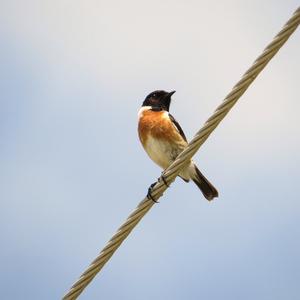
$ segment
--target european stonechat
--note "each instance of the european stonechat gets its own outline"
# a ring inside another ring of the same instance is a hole
[[[180,125],[169,112],[171,97],[176,91],[168,92],[159,90],[151,93],[146,97],[138,114],[138,132],[140,140],[149,157],[158,165],[165,170],[188,145],[186,137]],[[182,170],[179,175],[184,181],[189,182],[191,180],[199,187],[205,198],[209,201],[218,196],[218,192],[214,186],[208,181],[200,171],[191,159],[189,165]],[[149,191],[148,195],[153,200]]]

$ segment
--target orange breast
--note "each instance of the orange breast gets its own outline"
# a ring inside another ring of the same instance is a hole
[[[163,139],[171,143],[182,140],[182,138],[175,128],[168,116],[168,113],[164,111],[158,111],[146,110],[141,113],[139,120],[138,128],[139,138],[144,146],[149,136],[150,136],[156,139]]]

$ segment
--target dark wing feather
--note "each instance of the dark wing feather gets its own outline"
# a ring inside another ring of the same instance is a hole
[[[169,113],[169,117],[173,124],[176,128],[180,134],[183,139],[187,142],[186,136],[185,135],[181,127],[174,117]]]

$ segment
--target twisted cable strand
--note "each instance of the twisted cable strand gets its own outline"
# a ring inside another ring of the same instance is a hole
[[[218,107],[210,118],[206,122],[191,141],[188,146],[164,172],[163,175],[166,182],[170,185],[175,179],[185,164],[187,164],[192,157],[206,140],[212,132],[219,124],[250,85],[296,29],[300,22],[300,7],[299,7],[280,32],[275,37],[271,43],[267,46],[263,52],[255,61],[251,67],[246,72],[238,83],[234,86],[232,90]],[[150,210],[154,203],[146,197],[136,208],[130,215],[124,224],[120,227],[115,235],[110,239],[108,243],[88,268],[81,276],[78,281],[74,283],[70,290],[63,298],[63,300],[72,300],[77,298],[110,258],[146,213]],[[152,197],[156,200],[160,198],[167,187],[162,180],[158,180],[152,190]]]

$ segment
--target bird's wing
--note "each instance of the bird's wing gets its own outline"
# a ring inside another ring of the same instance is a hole
[[[175,127],[183,139],[187,142],[186,136],[185,135],[181,127],[174,117],[169,113],[169,117]]]

